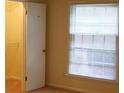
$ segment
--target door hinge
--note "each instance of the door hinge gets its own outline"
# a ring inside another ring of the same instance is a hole
[[[25,13],[26,13],[27,16],[28,12],[27,9]]]
[[[27,75],[25,78],[25,81],[27,81]]]

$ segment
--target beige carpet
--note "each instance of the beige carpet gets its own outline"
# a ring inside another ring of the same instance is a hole
[[[44,87],[46,88],[42,88],[37,90],[35,90],[31,92],[27,92],[30,93],[80,93],[78,92],[74,92],[70,91],[57,88],[49,87]]]
[[[62,89],[51,87],[48,86],[43,88],[39,89],[29,92],[20,92],[21,90],[21,81],[13,79],[7,79],[6,82],[6,93],[80,93],[78,92],[74,92]]]
[[[6,93],[19,93],[21,90],[21,81],[20,80],[12,79],[7,79],[6,82]]]
[[[67,90],[56,88],[50,87],[46,87],[44,88],[38,89],[30,92],[26,92],[12,91],[6,91],[6,93],[78,93],[80,92],[75,92]]]

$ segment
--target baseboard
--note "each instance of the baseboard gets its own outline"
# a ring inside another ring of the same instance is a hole
[[[63,89],[74,91],[82,93],[101,93],[99,92],[98,92],[90,90],[77,88],[70,87],[62,85],[52,84],[53,83],[48,83],[45,85],[49,86]]]
[[[7,76],[6,79],[12,79],[21,80],[21,78],[16,76]]]

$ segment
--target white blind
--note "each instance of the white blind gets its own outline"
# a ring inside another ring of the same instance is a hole
[[[71,9],[70,16],[70,58],[69,73],[78,75],[82,75],[87,76],[114,80],[116,77],[116,69],[115,71],[116,65],[116,38],[118,34],[118,9],[117,5],[105,5],[101,4],[97,5],[90,4],[92,5],[75,5],[71,6],[70,11]]]
[[[117,35],[118,33],[118,7],[115,5],[89,5],[91,6],[87,5],[73,5],[71,8],[71,15],[70,13],[71,17],[70,28],[70,33],[75,33],[90,34],[101,35],[99,34],[106,35]]]

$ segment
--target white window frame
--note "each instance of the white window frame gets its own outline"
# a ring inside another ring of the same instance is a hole
[[[116,74],[115,80],[100,78],[87,76],[81,75],[70,74],[69,72],[70,58],[70,52],[69,54],[70,50],[70,14],[71,6],[76,5],[85,5],[89,6],[90,4],[90,6],[94,5],[92,6],[97,5],[109,5],[107,6],[113,5],[118,6],[118,10],[119,8],[119,7],[118,3],[96,3],[98,4],[90,3],[91,4],[87,3],[89,4],[85,3],[76,3],[78,4],[74,3],[72,3],[69,5],[69,9],[68,12],[69,10],[68,19],[69,19],[68,22],[68,61],[67,72],[64,74],[67,76],[74,77],[76,79],[77,78],[82,79],[86,79],[97,80],[105,82],[114,83],[118,84],[119,82],[119,27],[118,30],[118,35],[116,37],[116,47],[117,45],[116,50],[116,65],[115,72],[116,70],[115,74]]]

